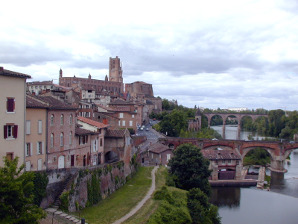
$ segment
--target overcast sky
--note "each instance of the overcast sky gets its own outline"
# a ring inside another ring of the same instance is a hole
[[[179,104],[189,107],[225,108],[234,107],[298,110],[298,0],[292,0],[197,0],[193,1],[183,0],[156,0],[144,1],[140,0],[82,1],[30,1],[32,0],[20,1],[1,1],[0,14],[0,65],[7,69],[32,75],[31,81],[53,80],[58,83],[58,70],[62,67],[64,76],[88,77],[89,72],[93,78],[102,80],[108,72],[109,57],[120,57],[123,67],[124,82],[144,81],[153,84],[154,94],[167,99],[177,99]]]

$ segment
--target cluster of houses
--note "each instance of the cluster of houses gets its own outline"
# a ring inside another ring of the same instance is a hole
[[[147,123],[151,112],[161,112],[161,98],[154,97],[152,85],[142,82],[136,82],[123,85],[122,70],[120,58],[110,58],[109,73],[109,79],[106,75],[105,80],[92,79],[90,73],[88,78],[64,77],[61,68],[59,74],[59,84],[55,84],[51,81],[35,82],[27,82],[32,77],[28,75],[8,70],[0,66],[0,102],[2,106],[0,110],[0,158],[6,157],[11,160],[19,156],[19,162],[25,164],[27,171],[46,170],[66,168],[92,166],[122,160],[129,162],[136,149],[133,139],[130,135],[136,131],[138,126]],[[0,160],[1,167],[4,161]]]
[[[31,77],[28,75],[8,70],[0,67],[0,128],[0,166],[4,165],[2,158],[14,159],[19,156],[19,164],[24,163],[27,171],[49,170],[67,168],[79,168],[89,166],[95,166],[106,163],[110,163],[121,160],[128,164],[136,150],[136,146],[143,140],[136,136],[132,136],[138,127],[149,122],[149,114],[153,112],[158,113],[162,111],[162,99],[154,97],[152,85],[144,82],[136,82],[123,85],[122,70],[120,58],[110,58],[109,67],[109,75],[103,80],[92,79],[90,73],[87,78],[71,77],[64,77],[61,68],[59,72],[59,85],[52,81],[28,82]],[[241,161],[240,156],[225,150],[221,151],[216,150],[202,150],[204,156],[211,161],[210,168],[214,171],[211,178],[215,180],[220,179],[234,179],[236,174],[236,168]],[[142,165],[166,165],[172,156],[173,147],[159,141],[140,152],[139,157]],[[199,121],[201,116],[199,109],[195,118]],[[197,121],[192,129],[198,129]],[[224,173],[220,171],[232,171]]]

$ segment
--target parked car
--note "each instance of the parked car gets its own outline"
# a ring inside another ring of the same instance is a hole
[[[146,131],[149,131],[149,128],[146,128]]]

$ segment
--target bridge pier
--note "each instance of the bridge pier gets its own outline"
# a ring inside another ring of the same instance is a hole
[[[284,161],[286,161],[282,158],[277,158],[273,160],[271,160],[271,161],[269,169],[272,171],[270,172],[285,173],[288,171],[284,168]],[[278,157],[280,157],[279,155]]]
[[[223,123],[222,132],[222,138],[225,139],[226,139],[225,132],[225,122]]]
[[[237,140],[240,140],[241,126],[241,121],[238,121],[237,135]]]

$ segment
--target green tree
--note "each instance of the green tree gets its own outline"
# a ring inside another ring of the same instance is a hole
[[[281,130],[285,127],[285,123],[283,119],[283,117],[285,114],[285,112],[284,111],[279,109],[280,110],[272,110],[270,111],[268,116],[269,118],[269,133],[267,133],[271,136],[278,137],[281,132]]]
[[[188,192],[187,197],[187,206],[189,210],[190,215],[194,224],[219,224],[221,223],[221,219],[218,213],[218,209],[217,206],[215,206],[208,202],[208,198],[206,194],[204,194],[201,190],[197,188],[193,188]]]
[[[185,130],[186,129],[188,124],[187,122],[187,118],[184,112],[176,109],[174,109],[170,114],[166,115],[160,123],[159,122],[160,129],[162,133],[167,133],[168,136],[176,137],[180,135],[181,130]]]
[[[18,157],[11,161],[4,157],[4,167],[0,167],[0,217],[1,223],[12,224],[30,223],[37,224],[39,220],[45,217],[44,211],[36,205],[34,203],[34,193],[33,195],[34,185],[33,183],[34,175],[32,172],[22,172],[24,168],[24,165],[21,165],[18,169]]]
[[[188,190],[194,188],[199,188],[208,196],[210,196],[210,185],[208,179],[211,173],[212,172],[208,169],[209,165],[209,161],[204,158],[199,148],[191,144],[182,144],[174,150],[174,155],[169,162],[170,169],[169,171],[172,176],[175,183],[177,187],[183,189]]]

